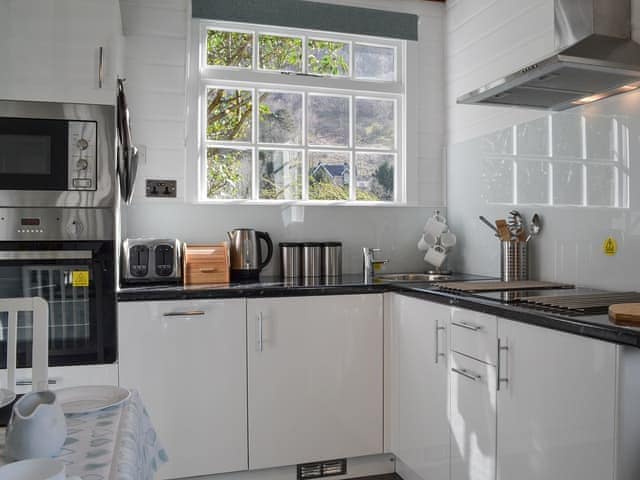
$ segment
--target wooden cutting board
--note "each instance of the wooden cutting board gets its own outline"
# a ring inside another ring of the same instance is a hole
[[[493,281],[486,282],[476,281],[471,281],[467,282],[441,282],[434,285],[444,289],[462,292],[484,292],[499,291],[522,290],[546,289],[559,288],[573,288],[573,285],[550,282],[536,281],[513,281],[509,282]]]
[[[613,323],[620,325],[640,327],[640,303],[626,303],[622,304],[614,304],[609,307],[609,317]]]

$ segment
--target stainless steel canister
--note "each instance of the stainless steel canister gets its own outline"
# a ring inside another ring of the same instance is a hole
[[[331,280],[342,275],[342,242],[323,242],[323,279],[327,280]]]
[[[279,243],[280,261],[280,271],[283,279],[300,279],[302,276],[302,243],[292,242],[284,242]]]
[[[322,271],[322,254],[323,244],[316,242],[305,242],[302,247],[302,275],[306,278],[312,278],[321,277]]]
[[[501,241],[501,280],[507,282],[512,281],[529,280],[529,275],[528,242],[515,240]]]

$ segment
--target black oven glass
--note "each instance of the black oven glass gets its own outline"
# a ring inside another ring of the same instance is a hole
[[[40,296],[49,302],[49,366],[82,364],[113,363],[116,355],[115,290],[113,265],[114,243],[106,242],[31,242],[27,249],[38,252],[39,259],[17,258],[0,260],[0,297]],[[31,313],[20,312],[18,319],[18,367],[31,367]],[[0,313],[0,368],[6,368],[7,313]],[[19,247],[11,242],[1,242],[0,251],[19,251],[12,248],[25,248],[25,243],[21,243]],[[91,251],[91,258],[73,258],[73,251],[82,252]],[[43,251],[51,252],[51,258],[47,258]],[[58,252],[66,252],[63,256]]]
[[[51,120],[20,118],[0,118],[0,189],[21,190],[66,190],[68,182],[68,122],[63,120]]]

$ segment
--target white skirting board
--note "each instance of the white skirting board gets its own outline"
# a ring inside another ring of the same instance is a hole
[[[347,475],[335,476],[330,477],[331,480],[339,480],[375,475],[395,473],[395,456],[391,454],[383,454],[379,455],[366,456],[347,459]],[[297,473],[296,466],[291,466],[250,471],[245,471],[198,477],[193,477],[189,480],[295,480]]]

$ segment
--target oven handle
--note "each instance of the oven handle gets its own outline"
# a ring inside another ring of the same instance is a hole
[[[94,253],[90,250],[28,250],[26,251],[0,251],[0,261],[5,260],[55,260],[66,259],[70,260],[91,259]]]

